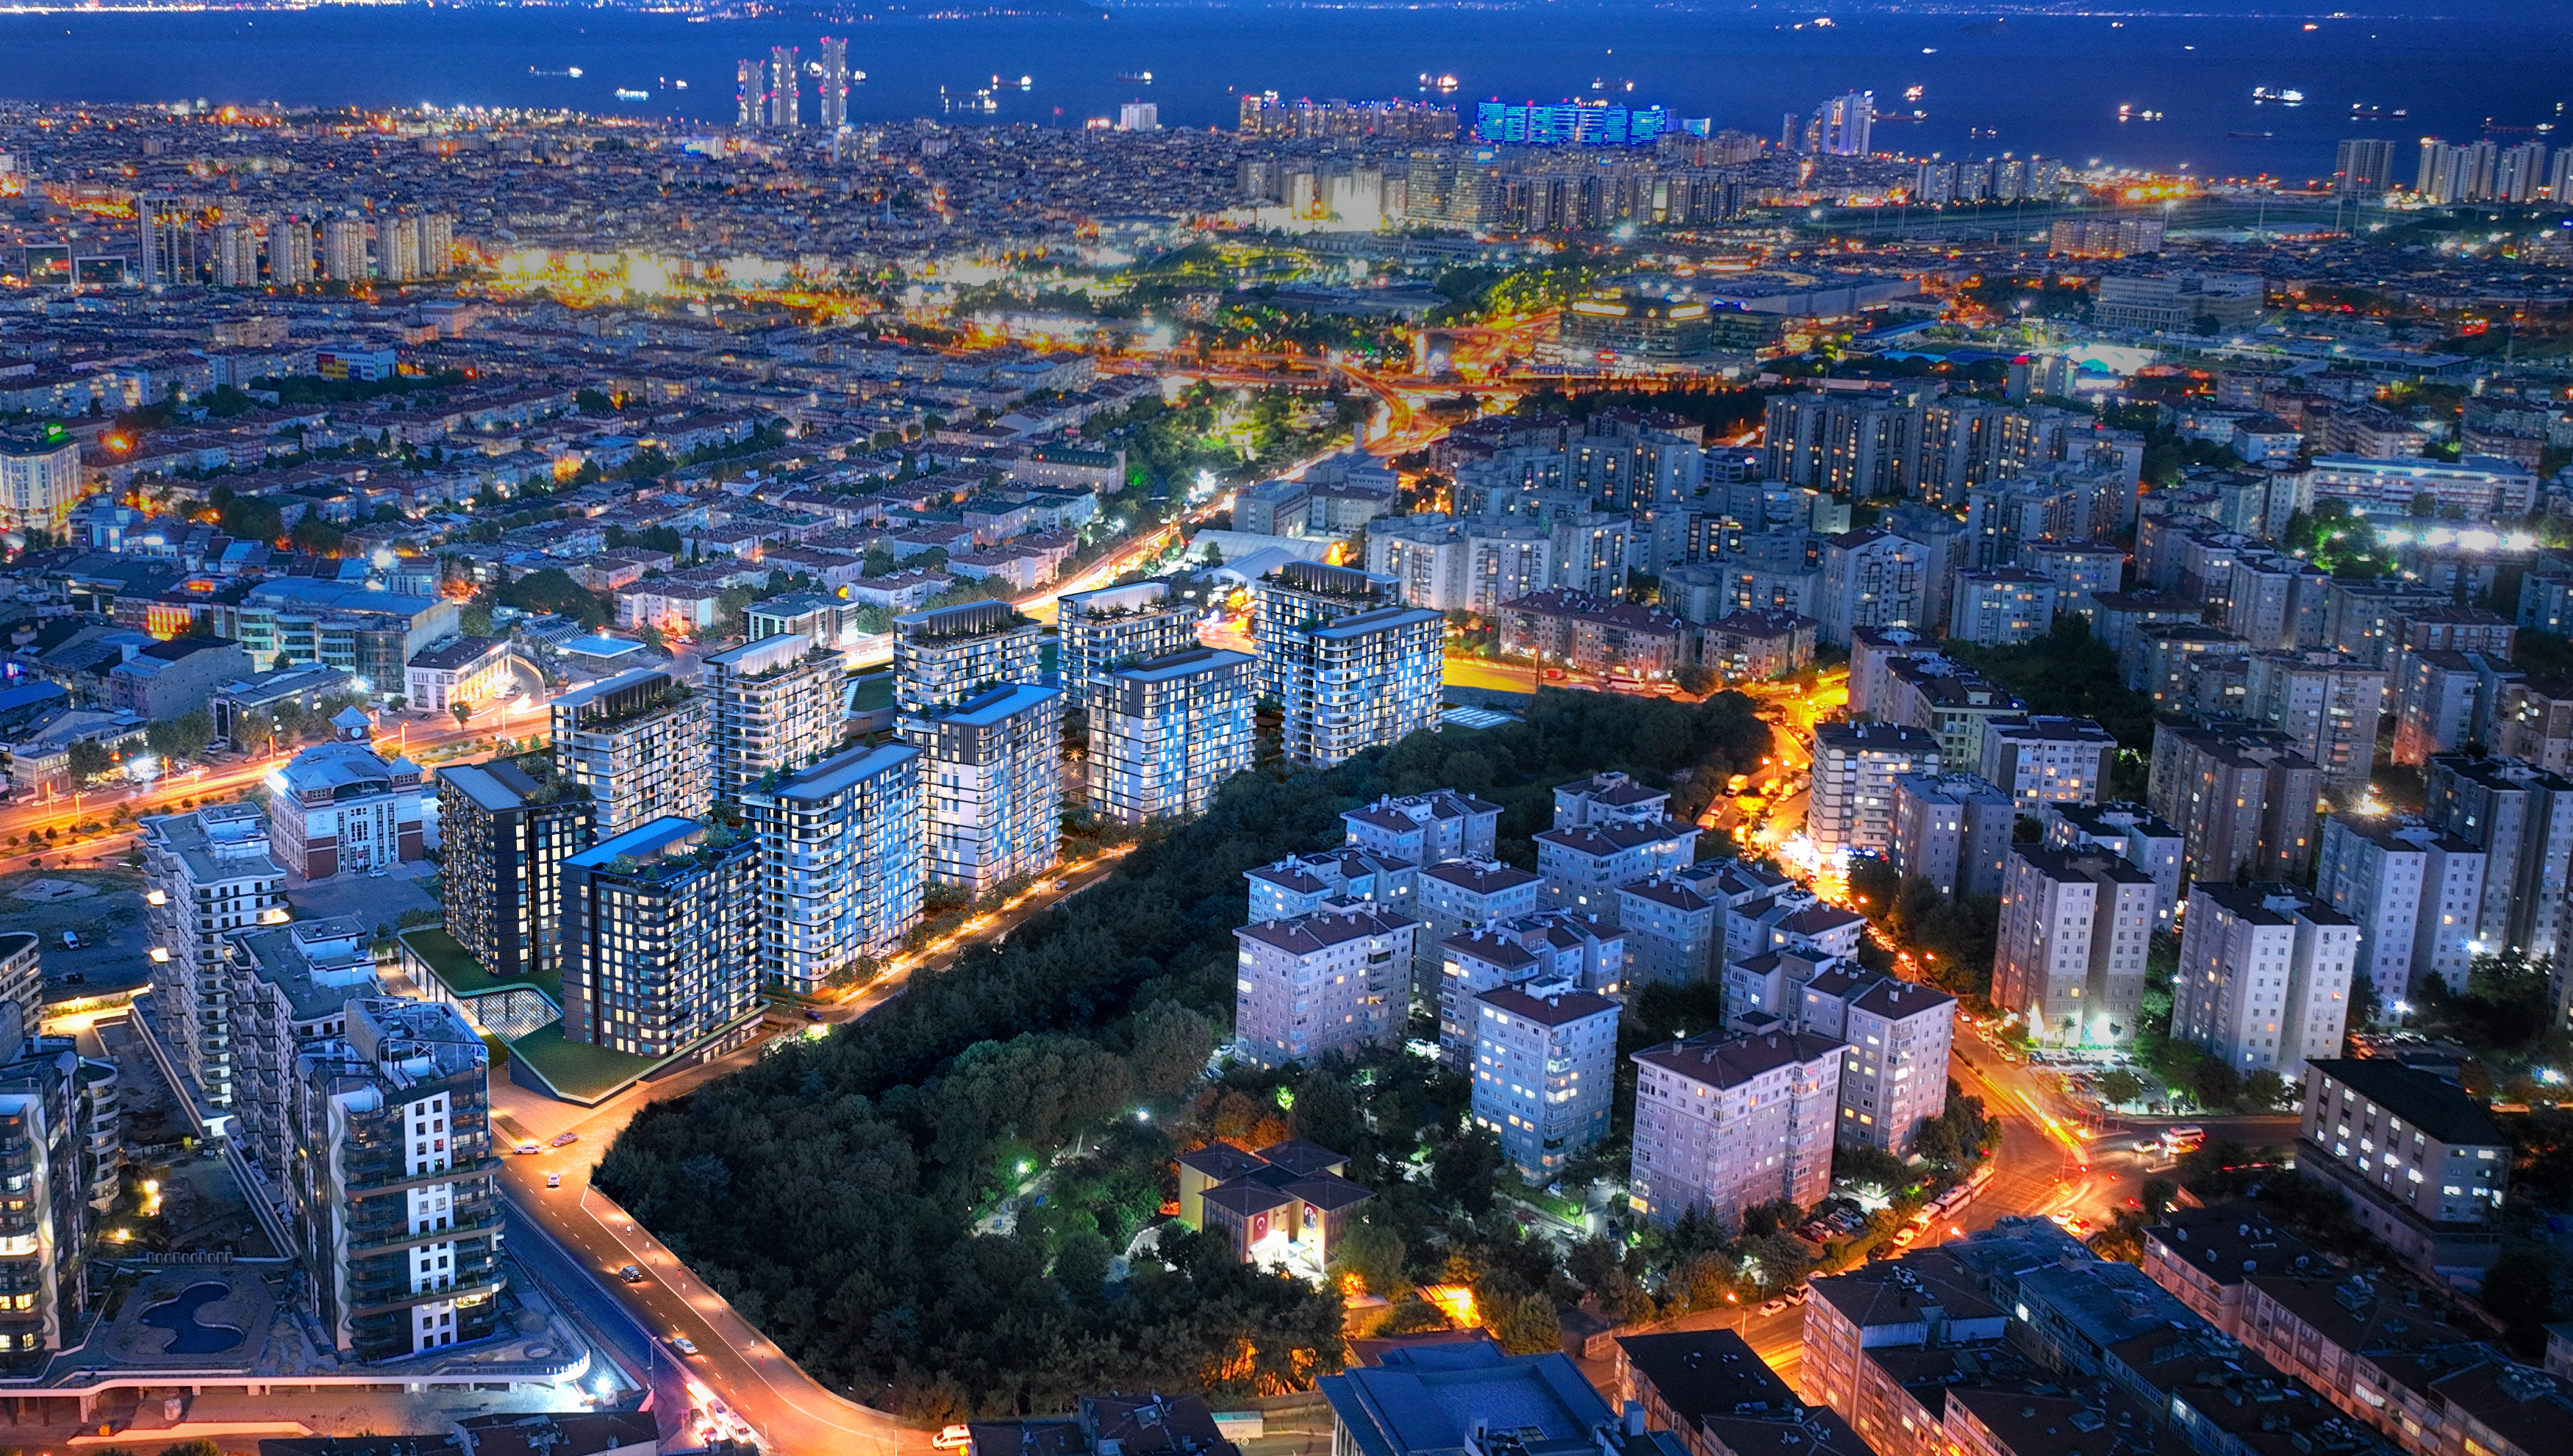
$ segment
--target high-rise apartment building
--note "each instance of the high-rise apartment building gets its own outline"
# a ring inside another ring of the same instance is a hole
[[[2475,938],[2467,947],[2474,955],[2516,951],[2533,961],[2558,956],[2564,948],[2564,898],[2573,873],[2573,779],[2514,760],[2439,756],[2429,762],[2425,814],[2428,823],[2485,852],[2486,869]]]
[[[212,261],[213,281],[217,287],[256,287],[261,281],[259,262],[259,238],[257,230],[247,223],[226,222],[215,227],[212,242]]]
[[[1843,1047],[1836,1039],[1811,1033],[1781,1032],[1708,1036],[1637,1051],[1638,1085],[1629,1186],[1646,1217],[1667,1228],[1689,1209],[1736,1227],[1745,1208],[1783,1199],[1809,1207],[1828,1192],[1837,1125]]]
[[[2156,927],[2156,891],[2150,875],[2120,857],[2094,848],[2064,849],[2024,844],[2014,849],[2005,870],[1992,996],[1995,1006],[2022,1019],[2032,1039],[2048,1047],[2130,1046],[2137,1035],[2150,939]]]
[[[198,282],[196,215],[204,205],[199,199],[160,193],[145,193],[135,198],[135,214],[140,236],[139,281],[146,287],[192,286]]]
[[[225,941],[230,932],[284,922],[286,869],[272,855],[267,818],[252,804],[230,804],[141,820],[140,837],[149,885],[145,898],[154,972],[153,1013],[189,1081],[214,1109],[230,1108],[233,1098]]]
[[[950,708],[900,718],[899,731],[921,754],[924,868],[929,878],[981,897],[1007,881],[1035,876],[1060,860],[1062,706],[1060,691],[1027,682],[996,687]]]
[[[1572,1157],[1607,1134],[1614,1092],[1618,1004],[1599,994],[1551,988],[1543,994],[1506,986],[1474,997],[1474,1043],[1470,1112],[1475,1123],[1498,1136],[1504,1154],[1527,1183],[1554,1182]]]
[[[764,123],[767,100],[766,69],[755,59],[743,58],[736,61],[736,126],[745,129],[757,128]]]
[[[10,1021],[11,1011],[0,1008],[0,1166],[7,1195],[0,1203],[0,1372],[31,1379],[53,1354],[78,1343],[90,1325],[89,1236],[95,1189],[102,1180],[114,1191],[118,1169],[114,1079],[101,1076],[102,1065],[83,1059],[70,1038],[40,1038]]]
[[[838,748],[844,674],[843,655],[802,633],[781,633],[704,657],[701,664],[701,684],[711,711],[710,789],[716,802],[736,802],[745,787],[772,772],[790,774]]]
[[[701,817],[711,800],[711,697],[659,670],[637,669],[557,695],[550,706],[554,775],[589,791],[596,835],[610,838],[657,819]]]
[[[1088,720],[1088,804],[1094,812],[1127,823],[1191,818],[1205,812],[1224,783],[1252,766],[1255,755],[1252,684],[1257,661],[1247,654],[1193,646],[1169,655],[1132,661],[1090,684]]]
[[[1684,986],[1712,979],[1717,972],[1727,906],[1679,876],[1671,876],[1618,887],[1616,923],[1628,943],[1627,967],[1620,984],[1632,986],[1659,984]]]
[[[1289,920],[1264,921],[1238,929],[1237,1036],[1241,1052],[1258,1067],[1273,1069],[1294,1063],[1312,1064],[1329,1054],[1390,1046],[1401,1034],[1407,1007],[1406,989],[1417,922],[1398,910],[1369,906],[1323,911]]]
[[[742,812],[761,846],[759,951],[764,984],[811,997],[855,974],[865,962],[886,958],[918,920],[923,894],[922,754],[908,745],[858,746],[769,785],[744,791]]]
[[[1887,723],[1825,723],[1816,726],[1807,831],[1818,852],[1885,851],[1892,845],[1895,808],[1894,780],[1902,775],[1938,772],[1941,750],[1937,736],[1918,728]]]
[[[2349,787],[2364,784],[2372,766],[2378,723],[2384,704],[2385,670],[2332,652],[2252,652],[2247,666],[2246,705],[2248,716],[2286,734],[2297,751],[2320,767],[2327,785]]]
[[[2198,884],[2192,885],[2184,918],[2179,969],[2174,977],[2173,1038],[2194,1043],[2241,1075],[2268,1070],[2294,1083],[2309,1059],[2335,1057],[2342,1047],[2359,932],[2353,920],[2304,890],[2282,884]]]
[[[317,253],[313,226],[302,218],[286,218],[270,222],[267,232],[267,250],[269,281],[280,286],[303,287],[315,281],[317,274]]]
[[[1348,568],[1298,561],[1268,574],[1258,583],[1256,630],[1262,691],[1283,706],[1285,755],[1292,763],[1327,768],[1361,751],[1438,725],[1444,618],[1434,610],[1401,606],[1398,585],[1391,579]]]
[[[1423,1003],[1434,1005],[1438,998],[1442,966],[1440,947],[1446,940],[1475,928],[1528,915],[1538,909],[1543,880],[1533,873],[1493,861],[1487,855],[1447,859],[1418,870],[1412,912],[1422,923],[1415,945],[1415,993]]]
[[[442,898],[446,931],[487,971],[503,981],[561,971],[562,861],[588,848],[595,840],[594,806],[584,784],[557,776],[540,783],[515,763],[496,759],[477,765],[450,765],[439,773],[438,797],[443,856]]]
[[[345,1033],[347,1004],[384,993],[373,952],[373,929],[353,916],[334,916],[234,933],[225,940],[228,1020],[224,1035],[232,1059],[235,1119],[227,1130],[236,1145],[277,1184],[290,1178],[296,1151],[292,1108],[298,1056],[312,1041]]]
[[[1873,121],[1875,116],[1873,92],[1854,92],[1828,100],[1816,112],[1819,145],[1814,150],[1826,155],[1849,157],[1866,157],[1871,151]]]
[[[1618,991],[1625,961],[1624,938],[1616,928],[1586,914],[1545,910],[1512,920],[1480,925],[1446,939],[1436,949],[1440,973],[1434,996],[1441,1061],[1459,1072],[1469,1068],[1476,1035],[1475,996],[1504,986],[1541,991],[1547,987],[1608,993]]]
[[[2139,804],[2121,802],[2095,806],[2060,804],[2048,805],[2042,817],[2044,844],[2059,850],[2100,848],[2143,870],[2155,884],[2155,930],[2168,930],[2176,921],[2182,883],[2183,838],[2179,830]]]
[[[322,275],[330,281],[344,283],[364,282],[370,275],[367,243],[368,227],[362,219],[347,217],[327,219],[319,228]]]
[[[662,1059],[685,1050],[758,1009],[762,932],[762,845],[757,835],[676,817],[641,825],[564,861],[565,969],[562,984],[564,1038],[644,1058]]]
[[[1820,639],[1833,645],[1848,646],[1857,627],[1920,627],[1926,625],[1928,550],[1923,545],[1874,527],[1826,537],[1821,554],[1822,582],[1818,611]]]
[[[1121,665],[1169,656],[1198,646],[1197,625],[1202,609],[1190,599],[1173,593],[1167,580],[1147,581],[1062,596],[1058,601],[1059,669],[1066,709],[1087,709],[1092,691]],[[1033,675],[1006,680],[1035,682]]]
[[[851,75],[847,59],[847,41],[843,38],[824,37],[819,41],[821,74],[817,94],[817,120],[823,129],[836,132],[848,126],[847,99]]]
[[[1984,726],[1981,761],[1982,777],[2010,798],[2019,812],[2035,818],[2050,804],[2099,804],[2119,747],[2115,736],[2093,719],[2061,716],[2032,715],[1991,720]]]
[[[894,618],[895,699],[902,711],[915,714],[962,703],[1003,685],[1041,682],[1042,627],[1005,601],[984,601],[931,609]],[[1067,655],[1061,664],[1068,679],[1076,662]],[[1096,650],[1096,638],[1083,637],[1085,653]]]
[[[2373,139],[2348,139],[2340,142],[2336,151],[2334,181],[2335,192],[2342,197],[2380,197],[2398,186],[2395,172],[2397,144],[2391,140]]]
[[[424,273],[421,263],[421,221],[417,214],[402,214],[385,221],[379,228],[379,277],[388,282],[408,282],[422,277]]]
[[[2331,815],[2323,825],[2315,894],[2354,922],[2360,933],[2353,975],[2371,986],[2379,1006],[2388,1010],[2412,999],[2419,980],[2433,976],[2451,990],[2463,992],[2479,932],[2487,856],[2468,842],[2415,821],[2389,816],[2357,816]]]
[[[300,1152],[288,1176],[307,1308],[332,1350],[361,1361],[387,1360],[484,1338],[498,1331],[505,1276],[498,1265],[501,1225],[497,1171],[489,1124],[488,1049],[458,1011],[443,1003],[368,998],[348,1003],[344,1034],[308,1046],[295,1067],[294,1141]]]
[[[2147,794],[2150,811],[2181,831],[2183,844],[2183,880],[2230,881],[2243,873],[2258,878],[2301,877],[2310,865],[2318,840],[2317,818],[2323,775],[2283,731],[2242,725],[2156,723]]]
[[[773,46],[769,63],[768,126],[781,130],[794,130],[800,128],[801,62],[798,48],[789,46]]]
[[[1908,1153],[1921,1126],[1945,1113],[1956,999],[1934,987],[1838,966],[1814,976],[1801,990],[1797,1019],[1804,1032],[1843,1042],[1837,1143],[1874,1146],[1901,1155]]]
[[[1893,779],[1892,837],[1887,849],[1891,860],[1905,878],[1922,878],[1948,897],[1998,896],[2002,891],[2004,866],[2014,837],[2017,815],[2013,801],[1985,780],[1971,775],[1933,773],[1902,774]]]

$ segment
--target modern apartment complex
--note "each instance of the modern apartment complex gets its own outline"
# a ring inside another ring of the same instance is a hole
[[[921,714],[965,703],[1003,685],[1034,685],[1042,681],[1042,627],[1005,601],[972,602],[908,614],[894,619],[895,702],[904,713]],[[1093,635],[1083,638],[1086,651],[1109,650],[1094,627]],[[1094,665],[1085,659],[1079,665],[1086,670]],[[1067,670],[1077,664],[1067,658]]]
[[[517,764],[497,759],[478,765],[451,765],[440,771],[438,785],[446,931],[487,971],[504,981],[561,970],[561,863],[594,843],[594,806],[584,785],[555,777],[540,783]]]
[[[386,1360],[482,1338],[498,1331],[504,1276],[496,1263],[502,1234],[497,1171],[489,1124],[487,1048],[454,1008],[440,1003],[362,998],[348,1004],[345,1031],[307,1047],[294,1068],[294,1140],[301,1153],[288,1176],[308,1309],[332,1349],[362,1361]]]
[[[921,753],[908,745],[854,748],[743,795],[742,812],[759,845],[760,981],[797,995],[813,996],[857,973],[864,963],[887,956],[918,919],[923,894]]]
[[[1437,611],[1402,606],[1396,582],[1349,568],[1294,561],[1261,579],[1255,627],[1262,692],[1280,703],[1284,713],[1284,749],[1290,763],[1326,768],[1364,750],[1438,725],[1444,619]]]
[[[653,821],[564,860],[565,970],[562,984],[564,1038],[647,1059],[685,1051],[758,1007],[762,922],[761,843],[754,835],[673,817]]]
[[[551,746],[557,778],[580,784],[590,792],[595,834],[609,839],[660,817],[702,817],[711,799],[711,699],[662,671],[638,669],[558,695],[551,704]]]
[[[1091,708],[1093,696],[1119,668],[1171,656],[1198,646],[1197,626],[1203,608],[1196,602],[1172,592],[1169,582],[1154,580],[1061,596],[1058,602],[1058,661],[1067,710]],[[1030,676],[1011,680],[1036,681]]]
[[[842,654],[800,633],[784,633],[706,656],[701,662],[701,684],[710,709],[710,790],[715,801],[737,803],[744,788],[769,773],[791,773],[834,751],[839,744],[844,670]]]
[[[1058,689],[1019,683],[994,687],[949,708],[898,720],[901,734],[920,754],[924,874],[980,898],[1005,881],[1040,874],[1060,859],[1062,696]]]
[[[232,931],[284,922],[286,870],[271,854],[267,818],[252,804],[231,804],[142,820],[140,839],[150,886],[146,893],[157,1016],[185,1075],[214,1109],[228,1108],[233,1100],[225,938]]]
[[[1257,659],[1242,653],[1193,646],[1164,655],[1138,658],[1109,669],[1087,683],[1089,807],[1097,813],[1130,825],[1203,814],[1222,785],[1254,762],[1253,691]]]

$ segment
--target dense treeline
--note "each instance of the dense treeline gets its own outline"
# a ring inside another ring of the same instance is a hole
[[[1236,929],[1245,911],[1245,869],[1339,839],[1338,813],[1372,796],[1457,785],[1503,803],[1505,836],[1538,829],[1550,785],[1610,766],[1674,787],[1696,802],[1769,749],[1768,732],[1738,695],[1694,705],[1547,690],[1521,723],[1480,733],[1421,734],[1320,774],[1238,777],[1208,815],[1137,849],[1108,882],[938,972],[917,973],[906,994],[859,1024],[779,1050],[745,1072],[639,1115],[605,1157],[596,1179],[818,1379],[861,1399],[919,1415],[1063,1408],[1081,1392],[1152,1385],[1236,1395],[1303,1386],[1340,1360],[1340,1294],[1231,1265],[1219,1247],[1172,1229],[1119,1280],[1112,1262],[1168,1190],[1171,1135],[1138,1111],[1207,1101],[1198,1072],[1231,1025]],[[1455,1098],[1406,1088],[1425,1138],[1447,1153],[1432,1191],[1487,1189],[1498,1155],[1456,1126]],[[999,1200],[1046,1187],[1049,1200],[1000,1234],[987,1219]],[[1386,1170],[1411,1147],[1368,1148],[1370,1171]]]

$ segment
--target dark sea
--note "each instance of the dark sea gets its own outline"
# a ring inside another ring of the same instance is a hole
[[[1879,123],[1877,147],[1953,158],[2018,152],[2192,171],[2212,177],[2328,175],[2338,138],[2495,137],[2573,145],[2573,2],[2521,0],[2451,17],[2325,16],[1968,16],[1749,6],[1718,10],[1535,3],[1518,9],[1151,8],[1098,17],[709,22],[591,9],[371,6],[294,11],[0,15],[0,42],[13,58],[0,93],[22,99],[541,106],[730,122],[735,59],[791,43],[810,61],[824,32],[847,36],[851,65],[869,76],[850,98],[856,121],[947,115],[956,121],[1076,125],[1132,99],[1157,102],[1164,125],[1233,126],[1240,90],[1352,99],[1423,96],[1421,76],[1456,78],[1453,102],[1607,96],[1776,138],[1783,118],[1848,89],[1874,90],[1880,111],[1924,111],[1920,123]],[[2254,102],[2257,87],[2304,94],[2295,107]],[[990,88],[997,112],[949,110]],[[2353,103],[2383,111],[2353,120]]]

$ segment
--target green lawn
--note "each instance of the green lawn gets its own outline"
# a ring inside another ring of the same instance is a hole
[[[500,979],[485,968],[442,927],[420,927],[400,932],[397,938],[459,1000],[517,988],[533,989],[560,1009],[562,997],[559,971],[513,980]]]
[[[557,1021],[517,1039],[507,1047],[511,1056],[528,1067],[559,1093],[574,1101],[597,1102],[659,1064],[657,1060],[631,1055],[588,1044],[570,1042],[565,1038],[562,1024]]]

